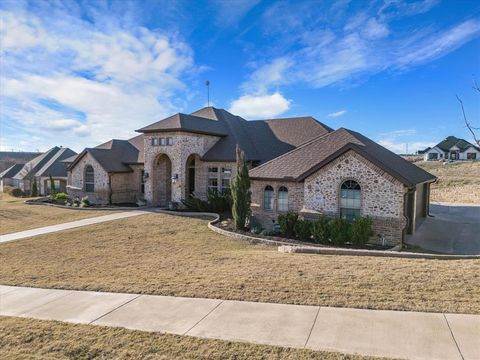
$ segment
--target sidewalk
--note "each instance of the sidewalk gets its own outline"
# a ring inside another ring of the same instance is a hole
[[[4,286],[0,285],[0,315],[16,316],[127,328],[148,331],[156,331],[183,335],[293,347],[377,356],[414,359],[480,359],[480,315],[473,315],[388,311],[246,302],[225,300],[129,294],[106,293]]]
[[[115,220],[136,216],[141,215],[147,213],[146,211],[137,210],[133,210],[95,217],[59,224],[44,227],[13,233],[2,235],[0,235],[0,243],[23,239],[24,238],[40,235],[61,231],[84,226]]]

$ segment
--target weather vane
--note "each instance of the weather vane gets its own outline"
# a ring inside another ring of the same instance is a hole
[[[209,106],[209,89],[210,81],[208,80],[206,80],[205,84],[207,88],[207,106]]]

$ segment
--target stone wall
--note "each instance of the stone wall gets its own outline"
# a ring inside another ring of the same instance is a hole
[[[199,197],[205,199],[207,195],[208,191],[208,184],[209,174],[208,169],[211,167],[217,167],[219,170],[217,179],[220,186],[222,177],[221,172],[221,168],[227,168],[231,169],[230,181],[232,181],[236,175],[237,171],[235,162],[204,162],[200,161],[196,166],[195,187],[195,194]]]
[[[112,203],[136,203],[139,199],[143,198],[143,194],[141,192],[141,172],[143,169],[143,165],[131,165],[133,172],[125,173],[116,173],[112,174],[111,178],[112,190]]]
[[[192,154],[198,154],[201,158],[221,137],[181,132],[172,132],[170,133],[149,133],[144,135],[145,157],[145,171],[149,174],[145,186],[145,197],[148,203],[154,205],[154,188],[153,183],[155,176],[149,176],[155,172],[154,161],[159,155],[164,154],[168,156],[171,162],[171,174],[178,177],[171,185],[171,200],[179,203],[185,198],[186,190],[186,164],[188,157]],[[155,146],[151,145],[151,138],[166,138],[170,137],[174,140],[172,145]]]
[[[278,215],[285,212],[278,211],[278,191],[281,186],[288,188],[288,211],[300,212],[303,208],[304,194],[304,188],[303,183],[290,182],[286,181],[274,181],[252,180],[251,188],[252,194],[252,202],[251,206],[252,212],[252,217],[251,222],[255,225],[260,225],[266,229],[271,230],[277,222]],[[271,186],[274,190],[273,199],[273,209],[269,210],[265,209],[263,204],[264,190],[267,186]]]
[[[108,198],[109,194],[109,185],[108,187],[109,179],[108,174],[98,162],[87,152],[79,161],[74,168],[69,171],[67,190],[68,195],[73,198],[77,197],[81,198],[87,195],[91,203],[96,204],[107,204],[109,200]],[[84,180],[84,174],[86,165],[92,165],[94,172],[94,192],[92,193],[85,191]]]

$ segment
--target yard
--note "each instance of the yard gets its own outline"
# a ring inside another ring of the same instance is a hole
[[[361,308],[466,313],[480,314],[480,260],[424,260],[374,257],[330,256],[279,253],[275,247],[255,246],[214,233],[206,227],[206,221],[160,214],[150,214],[8,243],[0,244],[0,284],[71,289],[141,293],[193,297],[198,297]]]
[[[427,171],[440,178],[431,188],[431,200],[441,202],[468,203],[480,203],[480,161],[464,161],[453,163],[448,163],[432,161],[426,162],[422,162],[414,163]]]
[[[336,353],[251,344],[198,338],[157,333],[153,333],[116,328],[112,328],[89,325],[78,325],[56,322],[7,317],[0,317],[0,348],[3,358],[17,359],[21,358],[78,359],[237,359],[313,359],[336,360],[366,360],[375,358]]]
[[[112,211],[92,210],[73,210],[42,206],[38,205],[28,205],[24,204],[25,198],[16,198],[0,192],[0,234],[4,234],[36,228],[51,225],[108,214]]]

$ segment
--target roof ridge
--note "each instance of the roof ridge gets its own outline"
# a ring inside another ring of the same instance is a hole
[[[38,171],[37,170],[34,176],[41,176],[48,168],[52,166],[54,162],[58,159],[67,148],[65,148],[61,147]]]

